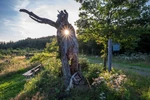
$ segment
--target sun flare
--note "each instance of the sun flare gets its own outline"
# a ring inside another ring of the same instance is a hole
[[[64,33],[67,37],[69,34],[69,30],[65,29],[64,32]]]

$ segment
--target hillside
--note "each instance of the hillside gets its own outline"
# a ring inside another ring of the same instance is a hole
[[[0,49],[11,49],[9,48],[15,49],[20,48],[21,49],[28,48],[43,49],[45,48],[47,42],[51,42],[52,39],[56,37],[57,36],[46,36],[48,37],[35,38],[31,39],[33,38],[29,38],[22,40],[21,40],[14,42],[11,41],[6,43],[4,42],[0,42]]]

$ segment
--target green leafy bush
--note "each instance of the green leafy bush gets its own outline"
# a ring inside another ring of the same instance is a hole
[[[93,78],[94,78],[98,77],[101,72],[102,72],[102,67],[103,69],[102,65],[98,64],[90,64],[88,68],[88,71],[83,71],[85,75],[85,76],[90,82],[91,84],[93,82]]]
[[[89,61],[85,58],[80,58],[79,61],[79,65],[80,63],[81,70],[86,71],[88,70],[89,65]]]

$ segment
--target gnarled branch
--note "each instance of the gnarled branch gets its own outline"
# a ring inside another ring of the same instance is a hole
[[[32,12],[29,11],[25,9],[20,9],[20,13],[21,12],[27,13],[30,17],[31,18],[37,22],[40,23],[48,24],[56,28],[58,28],[58,26],[55,22],[51,20],[46,18],[42,18],[38,16]]]

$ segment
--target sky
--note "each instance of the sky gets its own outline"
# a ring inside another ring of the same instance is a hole
[[[0,0],[0,42],[3,41],[9,42],[10,41],[16,41],[30,37],[31,38],[37,38],[49,36],[54,35],[56,35],[56,29],[53,27],[49,25],[45,24],[41,24],[36,22],[29,17],[26,13],[20,12],[19,13],[19,9],[26,9],[33,12],[39,16],[45,18],[52,19],[50,20],[56,21],[57,19],[58,10],[62,10],[66,9],[69,14],[69,21],[75,28],[76,30],[76,25],[75,27],[74,23],[79,17],[78,18],[80,4],[78,3],[74,0]]]
[[[19,9],[26,9],[33,12],[39,16],[45,18],[52,19],[50,20],[56,21],[57,19],[57,14],[58,14],[57,10],[62,10],[66,9],[68,11],[69,15],[69,22],[73,25],[76,30],[77,28],[74,24],[74,23],[79,17],[78,18],[80,4],[78,3],[74,0],[0,0],[0,42],[3,41],[9,42],[10,41],[16,41],[30,37],[31,38],[37,38],[49,36],[54,35],[56,35],[56,30],[55,28],[50,26],[51,25],[42,24],[38,23],[33,20],[25,13],[19,12]],[[149,0],[148,5],[150,5],[150,0]]]

